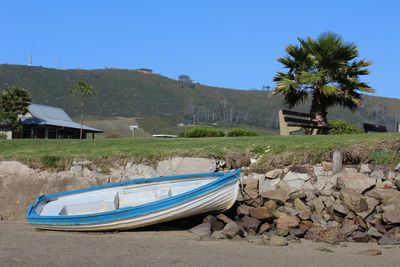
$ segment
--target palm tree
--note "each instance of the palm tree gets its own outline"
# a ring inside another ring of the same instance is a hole
[[[85,107],[87,103],[89,97],[95,95],[95,91],[92,85],[86,83],[82,81],[78,81],[75,85],[70,91],[70,93],[78,96],[80,100],[81,107],[81,111],[80,132],[80,139],[82,139],[83,135],[83,129],[84,113]]]
[[[31,101],[31,99],[28,92],[24,89],[20,88],[21,87],[11,86],[13,87],[6,88],[2,93],[0,96],[0,109],[4,112],[9,112],[13,113],[18,116],[20,115],[24,115],[29,112],[28,107]]]
[[[310,114],[314,115],[319,113],[322,117],[324,122],[327,123],[327,111],[330,106],[340,105],[353,111],[362,107],[362,93],[366,92],[371,93],[375,91],[365,83],[360,81],[360,76],[370,74],[367,68],[371,63],[362,59],[357,59],[359,53],[356,44],[344,42],[340,36],[334,33],[329,32],[321,34],[316,40],[310,37],[306,39],[298,38],[300,45],[290,45],[285,48],[287,55],[277,60],[289,70],[285,73],[279,71],[274,78],[277,85],[274,91],[275,94],[283,94],[285,103],[291,108],[305,101],[310,95],[312,98],[311,103]]]

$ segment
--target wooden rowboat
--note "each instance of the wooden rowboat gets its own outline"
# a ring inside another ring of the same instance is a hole
[[[230,208],[236,200],[238,194],[240,171],[236,170],[231,172],[221,173],[214,173],[192,174],[144,179],[136,179],[125,182],[105,185],[71,191],[39,196],[33,204],[28,208],[27,217],[28,223],[39,229],[44,229],[74,231],[98,231],[131,229],[164,222],[212,211],[222,211]]]

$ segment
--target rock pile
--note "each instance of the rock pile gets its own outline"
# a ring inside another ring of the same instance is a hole
[[[332,162],[325,162],[321,165],[296,167],[285,169],[278,169],[262,174],[252,174],[242,177],[242,189],[235,215],[229,218],[221,214],[215,217],[207,216],[202,226],[208,232],[202,232],[201,239],[220,239],[247,238],[249,242],[260,244],[286,245],[288,241],[295,241],[303,238],[333,244],[344,241],[357,242],[376,242],[382,245],[391,245],[400,244],[400,177],[399,168],[392,170],[373,169],[371,165],[363,165],[354,167],[345,166],[334,174]]]

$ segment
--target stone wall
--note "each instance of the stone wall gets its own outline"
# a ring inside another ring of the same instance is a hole
[[[311,166],[290,167],[285,169],[276,169],[263,174],[250,173],[241,178],[242,188],[239,200],[241,204],[236,210],[236,214],[233,219],[240,229],[236,234],[243,237],[249,234],[257,235],[266,242],[270,242],[271,238],[277,239],[283,242],[305,238],[334,244],[342,241],[363,242],[377,242],[381,244],[400,244],[400,166],[392,169],[375,167],[365,164],[358,166],[343,166],[329,162],[323,162],[322,164]]]

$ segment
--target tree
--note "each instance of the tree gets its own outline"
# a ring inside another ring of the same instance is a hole
[[[274,78],[277,85],[274,91],[275,94],[283,94],[285,103],[291,108],[305,101],[310,96],[312,97],[311,104],[310,113],[314,115],[321,114],[323,122],[327,123],[327,118],[328,108],[335,105],[340,105],[354,111],[362,106],[362,93],[366,92],[371,93],[375,91],[365,83],[360,81],[360,76],[370,74],[367,68],[371,63],[362,59],[358,59],[359,53],[356,44],[352,43],[344,42],[340,36],[334,33],[329,32],[321,34],[316,40],[310,37],[306,39],[298,38],[300,45],[290,45],[286,47],[286,55],[277,60],[289,70],[285,73],[279,71]]]
[[[84,115],[85,107],[89,98],[90,97],[95,95],[95,91],[93,87],[93,86],[82,81],[78,81],[75,85],[70,91],[70,93],[79,97],[81,106],[81,111],[80,132],[80,139],[82,139],[83,135],[83,129]]]
[[[178,78],[178,82],[181,87],[192,87],[192,88],[196,85],[193,82],[193,80],[191,80],[190,76],[182,74]]]
[[[0,125],[10,129],[17,134],[21,133],[22,129],[22,125],[20,117],[28,113],[28,107],[31,101],[29,94],[26,90],[15,86],[7,88],[0,94]]]
[[[14,113],[18,116],[19,115],[24,115],[29,112],[28,111],[28,107],[31,101],[29,94],[26,90],[15,86],[11,86],[13,87],[6,88],[2,93],[0,96],[0,109],[4,112],[10,112]]]

